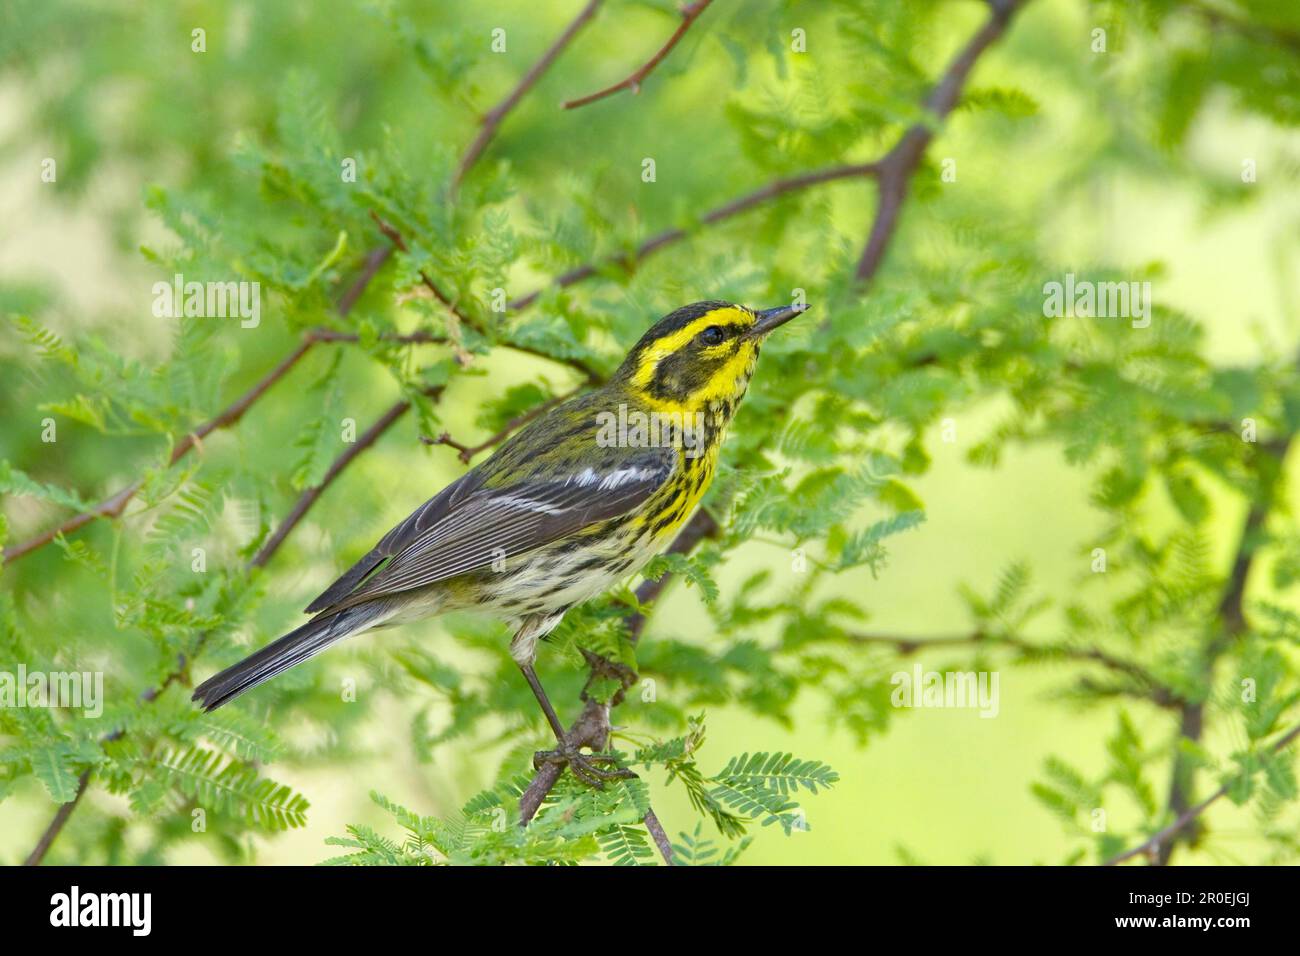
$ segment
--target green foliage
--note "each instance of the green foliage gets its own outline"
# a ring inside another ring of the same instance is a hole
[[[5,564],[0,604],[0,667],[103,674],[103,717],[68,708],[0,708],[0,799],[51,813],[87,783],[123,799],[82,801],[51,862],[163,864],[195,846],[228,863],[258,860],[275,832],[312,824],[307,798],[272,777],[323,768],[348,795],[392,786],[355,769],[380,754],[429,785],[427,817],[374,794],[375,818],[349,826],[332,864],[650,864],[659,854],[643,823],[652,793],[681,864],[724,865],[776,850],[796,860],[805,799],[838,783],[830,767],[745,740],[702,767],[703,710],[866,747],[913,716],[893,704],[891,678],[934,631],[953,670],[1041,667],[1058,686],[1033,706],[1099,712],[1110,736],[1045,761],[1041,781],[1008,780],[1064,824],[1064,862],[1104,861],[1174,822],[1173,776],[1198,800],[1218,787],[1256,821],[1270,859],[1294,850],[1297,784],[1286,736],[1299,719],[1300,553],[1291,492],[1300,406],[1287,282],[1294,246],[1296,14],[1284,4],[1094,3],[1111,49],[1089,51],[1078,8],[1034,3],[979,60],[950,117],[924,106],[946,57],[970,40],[986,9],[847,0],[797,6],[809,52],[791,48],[792,4],[713,5],[636,96],[562,112],[556,102],[625,74],[644,27],[673,28],[672,5],[611,3],[506,115],[480,159],[452,186],[465,147],[573,14],[533,4],[328,3],[305,18],[295,4],[100,5],[19,0],[1,17],[0,50],[26,109],[0,135],[18,153],[36,141],[59,161],[59,178],[34,189],[35,214],[76,233],[49,256],[95,244],[96,255],[0,280],[1,539],[12,548],[126,489],[121,508]],[[547,401],[611,371],[653,317],[700,298],[780,305],[801,290],[814,310],[769,341],[704,503],[721,530],[689,555],[667,555],[565,618],[538,664],[562,715],[586,698],[616,704],[612,748],[643,777],[591,791],[564,775],[526,828],[518,804],[548,733],[491,620],[454,617],[348,644],[208,716],[188,703],[189,685],[299,622],[299,608],[394,522],[464,470],[456,455],[417,439],[446,432],[470,448]],[[1106,222],[1136,196],[1169,198],[1197,239],[1229,217],[1267,210],[1279,278],[1204,305],[1182,284],[1190,270]],[[856,278],[880,183],[862,176],[774,192],[733,216],[727,203],[776,180],[882,156],[913,123],[936,135],[909,178],[897,228],[869,285]],[[1052,499],[1086,531],[1017,562],[1031,511],[998,512],[964,486],[974,465],[1018,506],[1028,457],[1075,469],[1085,495]],[[260,283],[262,322],[152,314],[151,287],[175,276]],[[1153,282],[1151,325],[1095,315],[1045,316],[1044,285],[1072,272],[1095,282]],[[967,587],[930,559],[949,550],[975,554],[988,571]],[[365,449],[347,440],[344,420],[363,431],[400,400],[412,407]],[[1212,852],[1217,820],[1188,828],[1178,844]],[[509,25],[508,56],[483,42],[498,21]],[[1248,140],[1260,176],[1247,182],[1237,164]],[[634,598],[645,580],[666,584],[654,606]],[[592,653],[625,669],[588,680]],[[206,24],[211,51],[190,52],[193,23]],[[872,779],[846,769],[844,783],[874,795]],[[310,329],[325,331],[275,375]],[[889,631],[905,610],[920,636]],[[648,615],[635,647],[628,618]],[[945,620],[940,598],[963,599]]]
[[[234,760],[228,761],[221,752],[194,747],[186,751],[166,753],[154,762],[158,773],[182,793],[218,813],[228,812],[239,816],[250,826],[272,830],[281,830],[305,826],[309,802],[286,786],[260,776],[255,768]],[[136,793],[136,810],[148,813],[148,800],[153,791],[144,788]]]
[[[329,837],[326,843],[356,851],[324,861],[329,865],[532,864],[604,860],[615,865],[653,865],[658,855],[642,822],[650,808],[649,789],[639,776],[598,790],[576,785],[566,776],[525,828],[518,825],[517,801],[527,779],[508,781],[471,799],[457,814],[446,818],[420,816],[372,792],[371,797],[406,834],[400,843],[364,825],[349,825],[347,837]],[[839,776],[822,762],[798,760],[788,754],[743,754],[730,760],[720,773],[705,778],[696,765],[693,754],[704,742],[704,729],[701,717],[688,735],[638,748],[633,763],[667,771],[667,782],[685,785],[695,809],[711,819],[729,843],[724,849],[702,836],[699,824],[691,836],[683,832],[673,848],[687,865],[730,865],[751,842],[744,836],[747,823],[778,824],[785,833],[809,829],[802,809],[794,797],[804,791],[811,795],[835,785]]]

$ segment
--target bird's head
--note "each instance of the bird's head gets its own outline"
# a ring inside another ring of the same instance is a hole
[[[790,306],[760,311],[721,301],[704,301],[681,307],[658,321],[636,343],[614,377],[614,382],[633,393],[646,405],[659,410],[692,413],[724,408],[728,416],[744,393],[755,368],[759,349],[769,333],[803,311],[807,306]]]

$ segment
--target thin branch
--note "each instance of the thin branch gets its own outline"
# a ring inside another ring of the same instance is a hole
[[[36,866],[40,864],[55,839],[63,829],[88,788],[90,771],[86,770],[80,775],[76,792],[72,800],[60,806],[51,822],[42,834],[36,845],[24,861],[24,866]]]
[[[609,705],[590,697],[585,703],[582,711],[567,731],[565,737],[566,744],[575,748],[588,747],[594,750],[603,749],[607,742]],[[520,798],[520,824],[525,827],[532,819],[564,770],[563,765],[558,763],[546,763],[538,770]]]
[[[1118,864],[1139,856],[1146,856],[1158,859],[1162,856],[1164,847],[1174,844],[1186,828],[1202,814],[1210,806],[1228,793],[1233,781],[1229,781],[1205,799],[1183,811],[1175,821],[1152,836],[1142,843],[1107,860],[1103,865],[1110,866]],[[1296,725],[1270,747],[1270,753],[1277,754],[1300,737],[1300,725]]]
[[[253,404],[266,394],[271,387],[288,374],[317,342],[342,340],[342,335],[323,330],[315,330],[306,334],[298,346],[247,391],[218,414],[190,433],[176,439],[168,464],[173,466],[209,434],[237,423]],[[140,489],[142,482],[137,480],[123,488],[89,511],[76,515],[54,528],[22,543],[4,548],[3,561],[6,565],[49,543],[60,535],[66,535],[101,517],[117,518]],[[361,271],[339,300],[336,310],[339,317],[346,317],[371,281],[391,254],[391,245],[370,252]]]
[[[590,0],[586,5],[507,96],[482,118],[479,132],[469,146],[459,163],[453,179],[452,188],[454,192],[494,137],[503,120],[536,83],[585,24],[594,16],[603,0]]]
[[[843,179],[878,176],[880,164],[876,162],[863,163],[839,165],[779,179],[706,212],[699,220],[699,225],[712,225],[743,213],[780,196],[812,186]],[[691,231],[685,228],[673,228],[661,232],[642,242],[633,253],[615,255],[594,263],[585,264],[562,274],[549,285],[565,288],[585,280],[611,267],[619,267],[632,271],[640,261],[657,251],[687,237]],[[509,303],[509,308],[516,311],[525,309],[537,301],[547,287],[543,287]]]
[[[595,384],[604,379],[600,371],[581,359],[558,357],[531,346],[504,341],[502,345],[515,350],[567,366],[582,374],[589,384]],[[458,307],[424,271],[420,270],[418,274],[423,284],[439,302],[445,306],[460,324],[467,326],[484,337],[490,337],[482,325]],[[408,248],[403,236],[396,227],[382,219],[375,211],[371,209],[370,214],[382,233],[402,252],[407,252]],[[454,336],[457,348],[460,349],[458,336]]]
[[[618,83],[596,92],[564,103],[563,109],[575,109],[610,96],[626,89],[634,95],[639,93],[641,84],[648,76],[668,55],[680,41],[698,18],[713,0],[696,0],[681,8],[681,21],[674,32],[660,49],[644,64]]]
[[[215,430],[227,427],[239,421],[249,408],[294,367],[311,348],[316,340],[307,335],[295,349],[247,391],[214,417],[175,441],[168,465],[173,465],[194,448],[204,438]],[[59,536],[68,534],[101,517],[118,517],[142,486],[142,481],[136,480],[88,511],[76,515],[57,526],[24,542],[5,548],[3,557],[6,565],[49,543]]]
[[[1295,436],[1282,436],[1261,449],[1263,460],[1261,480],[1265,484],[1260,501],[1252,503],[1245,518],[1231,570],[1216,615],[1220,631],[1204,645],[1202,674],[1207,685],[1212,681],[1218,659],[1247,628],[1244,610],[1244,600],[1247,583],[1257,555],[1258,537],[1265,527],[1277,493],[1278,475],[1271,473],[1275,467],[1280,470]],[[1190,801],[1198,765],[1179,747],[1175,753],[1171,770],[1167,809],[1180,820],[1187,816],[1184,826],[1198,815]],[[1205,700],[1185,701],[1181,708],[1178,733],[1179,739],[1198,743],[1205,731]],[[1155,852],[1155,864],[1167,866],[1178,843],[1187,838],[1180,827],[1173,839],[1161,842]]]
[[[450,340],[457,362],[463,367],[468,367],[472,361],[472,356],[464,349],[459,329],[461,325],[468,326],[481,334],[485,334],[480,325],[469,316],[421,269],[418,274],[422,282],[436,300],[444,306],[456,321],[453,325]],[[383,234],[397,248],[406,254],[410,251],[400,231],[380,217],[376,211],[371,208],[369,215]]]
[[[678,534],[666,554],[689,554],[703,539],[716,537],[721,529],[713,517],[701,507]],[[673,575],[666,573],[657,579],[642,581],[635,593],[637,604],[647,606],[655,602],[670,582]],[[644,614],[638,611],[628,618],[629,639],[634,645],[638,643],[647,622]]]
[[[421,331],[409,333],[383,333],[378,336],[379,340],[396,344],[450,344],[447,336]],[[355,343],[360,341],[360,335],[326,328],[317,328],[308,333],[316,342],[346,342]]]
[[[895,231],[910,181],[934,135],[933,126],[917,123],[908,129],[881,162],[879,181],[879,204],[855,274],[858,282],[867,282],[876,274]],[[958,101],[970,72],[977,60],[1006,30],[1013,16],[1026,0],[992,0],[990,18],[957,55],[926,99],[925,106],[939,120],[946,118]]]
[[[646,827],[666,864],[670,866],[675,865],[672,845],[660,822],[652,809],[648,809],[643,819]]]
[[[270,559],[326,489],[353,460],[376,443],[379,438],[409,410],[411,403],[403,398],[386,410],[376,422],[336,457],[327,470],[320,483],[303,491],[289,513],[258,551],[250,563],[250,567],[262,567]],[[435,400],[440,394],[441,388],[430,391]]]
[[[420,436],[421,441],[429,445],[445,445],[457,450],[459,460],[464,464],[468,465],[474,456],[501,443],[519,428],[535,419],[550,409],[575,395],[579,390],[575,389],[558,396],[555,396],[512,418],[497,432],[477,445],[469,446],[454,440],[450,434],[445,431],[435,438]]]
[[[391,246],[386,245],[372,250],[367,255],[364,267],[352,284],[340,299],[337,308],[340,316],[346,316],[364,292],[374,277],[391,256],[392,250]]]

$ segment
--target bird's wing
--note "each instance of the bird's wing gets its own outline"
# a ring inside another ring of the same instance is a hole
[[[526,478],[512,484],[485,486],[482,478],[472,482],[473,471],[440,493],[387,534],[372,551],[309,606],[309,612],[345,607],[388,594],[420,588],[455,576],[492,565],[493,561],[521,554],[573,534],[593,524],[623,515],[645,502],[664,483],[674,468],[677,454],[670,448],[637,449],[562,479]],[[374,570],[387,557],[387,563]]]
[[[305,613],[314,613],[325,610],[341,601],[383,562],[401,551],[417,536],[443,520],[481,486],[484,474],[479,468],[462,476],[427,501],[391,530],[364,556],[308,605]]]

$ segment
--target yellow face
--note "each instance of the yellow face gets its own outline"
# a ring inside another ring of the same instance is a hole
[[[767,334],[798,312],[794,309],[778,309],[761,312],[726,302],[701,302],[680,309],[656,323],[633,348],[617,377],[650,408],[666,412],[692,413],[723,409],[729,414],[744,393],[755,368],[762,342]]]

